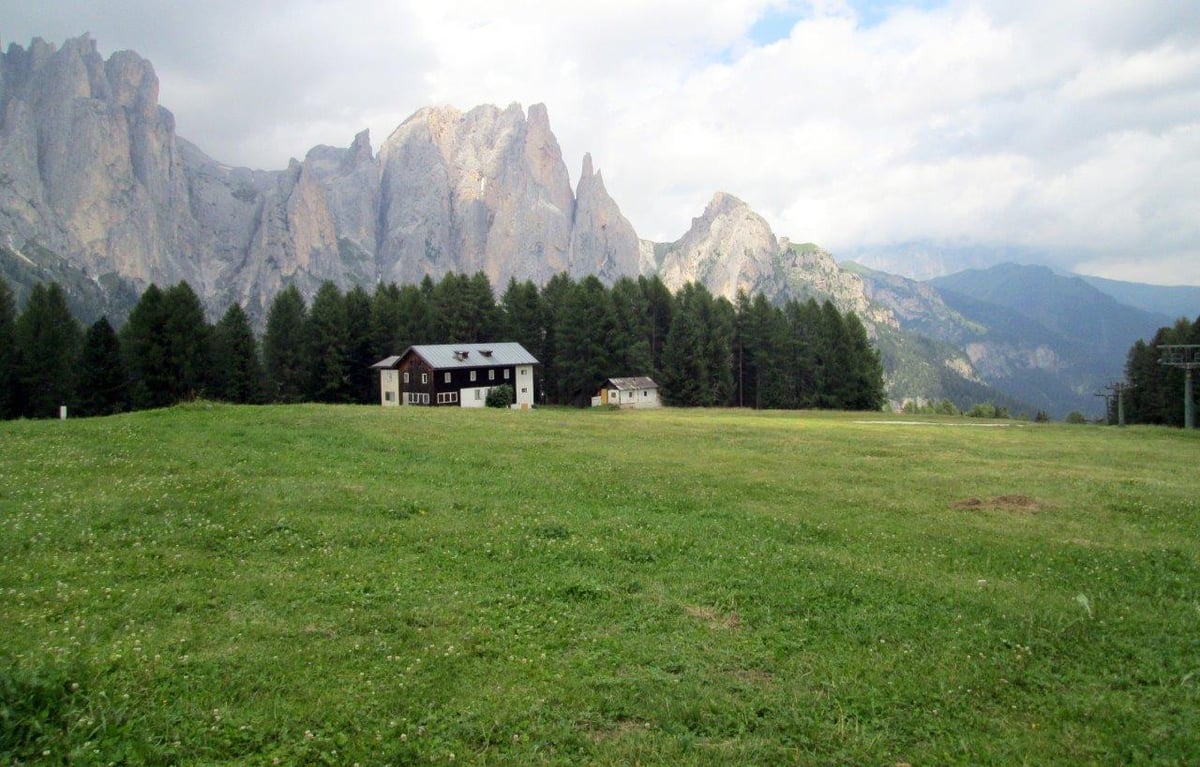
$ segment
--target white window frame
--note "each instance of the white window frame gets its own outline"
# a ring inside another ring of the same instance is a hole
[[[471,370],[469,375],[469,379],[472,383],[476,381],[476,375],[477,371],[473,370]]]

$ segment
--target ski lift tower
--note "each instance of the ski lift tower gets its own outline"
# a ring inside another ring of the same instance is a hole
[[[1185,373],[1184,398],[1184,429],[1190,429],[1195,428],[1195,411],[1193,393],[1193,370],[1200,368],[1200,345],[1192,344],[1188,345],[1162,345],[1157,347],[1161,354],[1159,364],[1183,369]]]

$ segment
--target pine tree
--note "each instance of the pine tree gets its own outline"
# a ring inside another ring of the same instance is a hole
[[[334,283],[326,281],[318,290],[308,314],[305,329],[307,372],[307,398],[313,401],[333,403],[348,401],[350,392],[349,379],[349,339],[345,304],[341,293]]]
[[[344,300],[347,334],[347,359],[349,382],[349,397],[351,402],[362,404],[377,403],[380,399],[378,373],[369,367],[381,358],[374,355],[371,330],[372,326],[371,299],[362,287],[356,286],[345,293]]]
[[[211,328],[206,321],[203,307],[198,297],[187,282],[181,282],[165,290],[163,297],[168,354],[173,376],[169,399],[172,403],[203,396],[208,389],[212,365],[211,344]]]
[[[644,276],[638,277],[638,284],[643,296],[648,317],[646,325],[649,333],[649,340],[652,374],[656,379],[661,377],[664,363],[663,358],[665,343],[670,330],[675,299],[660,277],[655,275],[648,277]]]
[[[705,352],[709,360],[711,399],[713,406],[732,406],[735,401],[736,392],[733,374],[733,341],[736,325],[736,312],[731,302],[724,297],[714,297],[708,293],[709,306],[707,310],[708,322],[708,332]]]
[[[844,324],[849,342],[850,360],[850,371],[846,399],[843,403],[843,407],[850,410],[873,411],[881,409],[886,401],[883,367],[879,352],[871,345],[864,325],[855,313],[849,311],[844,317]]]
[[[16,316],[15,302],[11,291],[6,281],[0,278],[0,418],[7,419],[14,418],[20,414],[21,406],[18,372],[18,359],[15,330]]]
[[[821,374],[821,384],[818,395],[818,407],[830,409],[845,409],[851,393],[852,359],[851,345],[843,317],[831,300],[826,300],[821,307],[821,333],[818,357]]]
[[[272,401],[284,403],[294,403],[302,400],[307,390],[305,329],[307,310],[304,300],[296,286],[292,284],[275,295],[268,313],[266,329],[263,341],[263,359],[267,382],[267,396]]]
[[[564,347],[559,335],[560,318],[563,316],[568,298],[574,290],[575,284],[567,273],[563,272],[555,275],[543,286],[540,297],[540,316],[542,324],[542,356],[537,358],[542,364],[541,368],[543,379],[541,390],[546,401],[553,404],[562,404],[567,401],[561,375],[563,369],[559,356]]]
[[[402,286],[399,291],[399,304],[402,321],[399,330],[400,343],[385,355],[400,354],[412,345],[435,343],[436,334],[430,291],[426,290],[424,282],[420,287],[409,285]]]
[[[164,293],[152,283],[142,294],[118,335],[129,382],[128,396],[131,406],[137,410],[165,406],[172,403],[175,383],[167,330],[167,310]]]
[[[79,327],[68,309],[62,289],[57,283],[35,285],[22,312],[15,322],[15,338],[18,351],[18,372],[21,388],[24,393],[24,415],[39,418],[56,416],[61,405],[74,406],[76,372],[81,334]]]
[[[628,277],[622,277],[615,282],[609,292],[614,315],[615,331],[611,339],[609,352],[613,365],[612,375],[631,376],[653,376],[652,335],[651,318],[645,295],[637,282]]]
[[[663,355],[662,387],[664,398],[668,404],[682,406],[708,406],[713,405],[709,356],[706,352],[708,331],[706,289],[695,283],[686,283],[677,294],[670,327],[664,346]]]
[[[540,361],[544,355],[543,347],[544,335],[542,325],[540,299],[537,287],[532,281],[518,282],[512,277],[499,303],[501,334],[505,339],[519,343]]]
[[[822,380],[822,373],[819,356],[823,341],[821,307],[811,298],[803,303],[792,300],[783,307],[786,328],[782,354],[782,377],[784,384],[783,407],[795,409],[818,406]]]
[[[89,327],[84,337],[80,359],[77,398],[79,414],[85,416],[103,416],[121,412],[126,409],[128,381],[123,362],[118,338],[107,317],[102,317]]]
[[[782,371],[784,348],[783,340],[785,332],[782,311],[771,305],[761,293],[750,299],[742,290],[737,295],[737,324],[734,343],[734,362],[738,405],[756,408],[779,408],[787,406]]]
[[[400,303],[400,289],[393,283],[378,283],[371,297],[371,325],[370,332],[373,363],[391,355],[399,355],[406,347],[407,341],[401,337],[401,327],[403,320]]]
[[[264,383],[262,366],[259,360],[257,345],[246,313],[238,303],[232,303],[215,327],[212,334],[213,374],[213,396],[224,401],[242,404],[254,404],[262,401]]]
[[[614,335],[616,326],[610,298],[604,285],[594,276],[588,276],[574,286],[566,297],[558,317],[557,336],[560,346],[556,362],[559,367],[559,381],[564,397],[574,404],[582,406],[588,402],[593,394],[611,373],[613,364],[609,349],[610,340]]]

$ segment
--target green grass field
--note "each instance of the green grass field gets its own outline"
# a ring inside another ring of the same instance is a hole
[[[1175,430],[1032,424],[827,413],[532,411],[305,406],[239,407],[199,404],[103,419],[0,423],[0,760],[6,763],[263,764],[1099,764],[1200,762],[1200,503],[1195,484],[1200,435]]]

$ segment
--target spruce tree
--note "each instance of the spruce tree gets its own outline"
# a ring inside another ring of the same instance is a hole
[[[106,317],[102,317],[89,327],[84,337],[80,359],[77,397],[79,414],[85,416],[105,416],[126,410],[128,381],[122,358],[118,336]]]
[[[872,411],[881,409],[886,401],[886,394],[882,361],[878,350],[871,345],[864,325],[855,313],[849,311],[844,317],[844,324],[849,343],[850,357],[850,374],[847,389],[847,397],[842,406],[850,410]]]
[[[668,404],[680,406],[708,406],[713,405],[709,356],[706,351],[708,329],[706,291],[703,287],[694,283],[686,283],[677,294],[670,327],[664,344],[663,357],[662,386],[664,398]]]
[[[322,284],[313,300],[305,325],[305,342],[307,370],[307,399],[314,401],[332,403],[349,401],[350,392],[349,365],[349,340],[346,309],[342,294],[334,283],[327,281]]]
[[[609,344],[615,333],[616,326],[610,298],[604,285],[594,276],[588,276],[574,286],[565,298],[559,318],[556,334],[559,344],[556,362],[559,367],[559,385],[566,400],[581,406],[586,404],[605,379],[613,375],[613,360],[610,353]]]
[[[15,330],[16,316],[15,301],[12,293],[6,281],[0,278],[0,418],[7,419],[14,418],[20,414],[21,405],[18,382],[18,359]]]
[[[169,362],[173,375],[169,398],[172,403],[206,395],[209,384],[212,365],[211,346],[211,328],[206,320],[203,307],[198,297],[187,282],[182,281],[164,291],[165,328]]]
[[[72,407],[74,403],[75,383],[81,333],[78,325],[68,309],[63,291],[57,283],[39,283],[33,287],[26,305],[15,323],[15,338],[18,351],[18,372],[21,389],[24,393],[24,415],[37,418],[57,416],[60,406]]]
[[[152,283],[142,294],[119,334],[120,344],[129,381],[128,397],[133,409],[145,409],[165,406],[173,402],[175,383],[171,360],[170,342],[167,331],[167,310],[164,293]]]
[[[370,314],[370,337],[372,364],[389,356],[401,354],[408,345],[407,339],[403,338],[401,328],[404,320],[400,303],[400,289],[393,283],[378,283],[371,297]]]
[[[614,315],[615,331],[612,337],[609,351],[614,367],[611,375],[626,376],[653,376],[652,337],[651,318],[645,295],[636,281],[628,277],[623,277],[616,280],[609,292]]]
[[[547,402],[561,405],[567,401],[565,394],[561,373],[563,366],[559,358],[561,352],[565,351],[563,343],[559,336],[560,320],[563,316],[568,298],[574,290],[575,284],[567,273],[563,272],[555,275],[543,286],[540,296],[540,309],[539,314],[542,324],[542,356],[538,358],[542,365],[541,369],[543,378],[541,390]]]
[[[267,382],[267,395],[269,400],[282,403],[294,403],[303,400],[307,387],[307,374],[305,332],[307,310],[304,299],[295,285],[291,284],[275,295],[268,313],[266,329],[263,341],[263,359]]]
[[[658,275],[648,277],[644,276],[638,277],[638,285],[643,295],[643,302],[648,315],[646,325],[649,335],[650,356],[653,375],[657,378],[662,376],[664,346],[670,329],[675,301],[674,297]]]
[[[213,382],[213,396],[223,401],[241,404],[254,404],[262,401],[264,383],[262,366],[259,360],[258,348],[247,314],[239,304],[233,303],[214,327],[212,332]]]
[[[400,342],[384,356],[402,354],[410,345],[435,343],[436,336],[430,294],[423,286],[404,285],[399,291],[399,299],[400,315],[402,319],[399,329]]]
[[[537,287],[532,281],[519,282],[512,277],[499,303],[501,334],[504,339],[519,343],[540,361],[544,355],[540,299]]]
[[[375,403],[379,402],[378,373],[369,367],[381,358],[375,356],[372,341],[372,324],[371,299],[363,288],[355,286],[346,293],[343,299],[346,320],[347,338],[347,359],[349,383],[349,400],[360,404]]]

